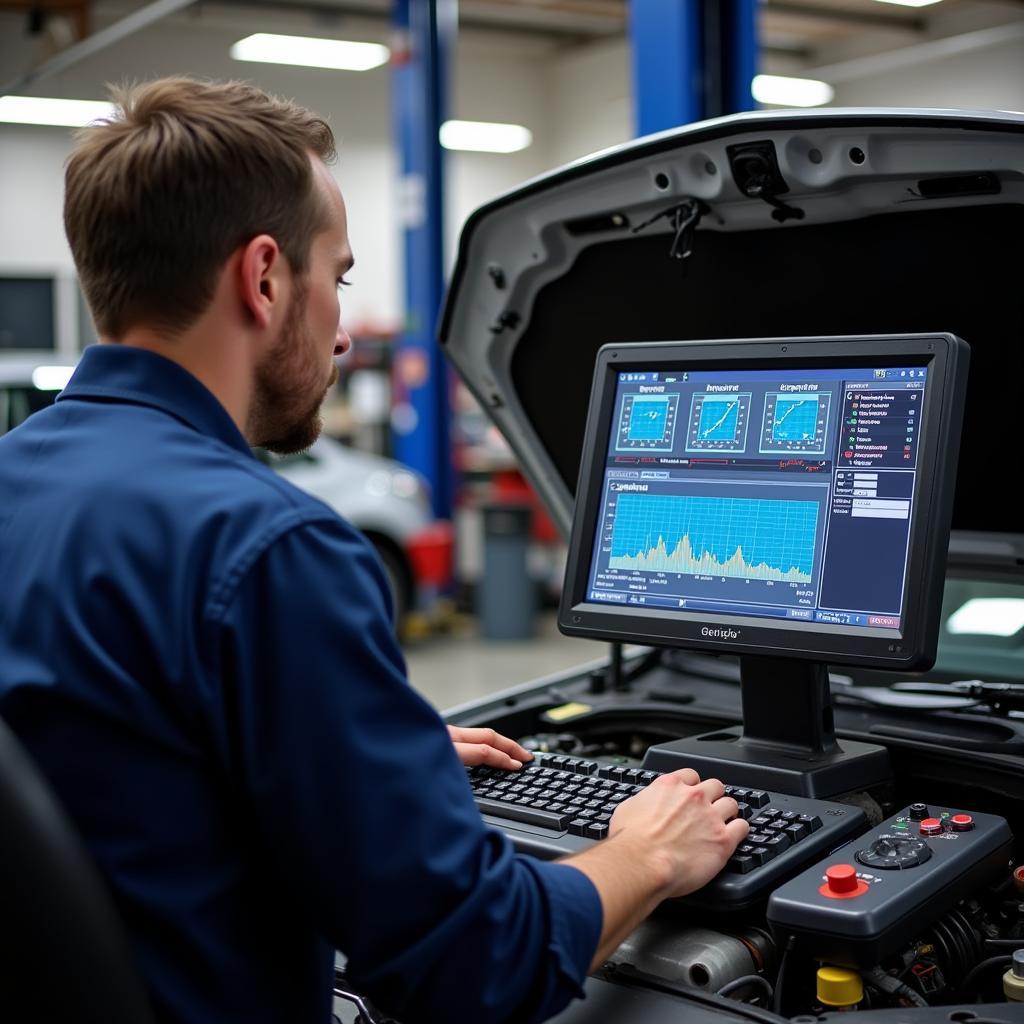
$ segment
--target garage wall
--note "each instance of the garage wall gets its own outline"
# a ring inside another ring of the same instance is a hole
[[[402,320],[402,260],[396,162],[391,140],[390,76],[387,68],[355,73],[234,62],[228,55],[230,44],[257,26],[204,7],[198,16],[178,16],[135,35],[108,51],[30,89],[30,94],[95,99],[103,98],[106,79],[144,79],[183,71],[217,78],[244,77],[275,93],[292,97],[328,117],[338,137],[339,159],[334,171],[348,203],[350,236],[358,263],[345,297],[347,326],[353,331],[394,329]],[[459,227],[467,215],[482,203],[551,167],[547,75],[556,47],[546,39],[465,32],[457,49],[450,106],[452,117],[516,122],[529,126],[535,138],[531,148],[509,155],[449,153],[448,252],[453,255]],[[72,147],[71,131],[59,128],[0,125],[0,274],[43,271],[69,281],[74,300],[73,266],[61,225],[63,163]],[[12,47],[12,39],[23,39],[23,18],[0,14],[0,78],[9,76],[25,56]],[[304,34],[323,33],[323,26],[296,18],[268,17],[262,13],[258,28]],[[386,41],[379,22],[354,22],[344,27],[349,37]],[[64,340],[73,347],[75,329]]]

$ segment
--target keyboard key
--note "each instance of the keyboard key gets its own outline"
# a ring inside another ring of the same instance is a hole
[[[639,780],[640,784],[645,786],[648,785],[662,774],[648,771],[642,772]]]
[[[576,819],[569,822],[568,826],[568,830],[571,834],[579,836],[586,836],[586,830],[590,825],[592,823],[585,819]]]
[[[558,831],[564,831],[569,823],[569,815],[553,813],[549,810],[541,810],[508,803],[504,801],[497,801],[486,799],[477,799],[477,804],[481,812],[509,820],[521,822],[548,828]]]
[[[752,870],[757,866],[754,861],[753,857],[749,855],[735,854],[726,862],[726,869],[736,873],[745,874]]]
[[[801,823],[807,825],[812,832],[816,831],[822,827],[821,819],[816,815],[811,815],[801,814],[797,820]]]
[[[780,832],[771,837],[763,846],[767,849],[774,849],[780,852],[788,848],[791,844],[791,839],[784,832]]]
[[[738,816],[744,820],[749,820],[753,814],[753,810],[750,805],[744,802],[739,802],[737,806],[738,810]]]
[[[586,838],[598,840],[604,839],[608,834],[608,825],[601,823],[595,822],[588,825],[585,834]]]
[[[746,801],[749,796],[749,790],[744,788],[736,788],[734,787],[729,795],[738,801]]]
[[[576,770],[579,774],[592,775],[596,773],[598,768],[597,762],[591,761],[581,761]]]
[[[787,826],[783,831],[790,836],[791,840],[795,842],[810,834],[810,830],[808,826],[798,821]]]
[[[763,815],[752,818],[750,822],[752,829],[760,829],[768,825],[770,825],[773,819]]]
[[[768,803],[768,796],[766,792],[758,790],[752,790],[748,793],[747,802],[753,807],[760,808]]]

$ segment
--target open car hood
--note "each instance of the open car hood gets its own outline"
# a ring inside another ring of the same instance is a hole
[[[510,443],[529,479],[565,536],[569,529],[595,355],[601,344],[635,341],[949,331],[971,344],[971,370],[953,525],[982,550],[985,534],[1022,532],[1015,506],[1000,493],[1023,469],[1017,412],[1024,357],[1024,287],[1021,282],[1024,232],[1024,113],[931,110],[832,109],[741,114],[661,133],[594,155],[529,182],[474,212],[463,228],[455,270],[438,331],[452,364]],[[683,215],[701,213],[695,230],[676,238]]]

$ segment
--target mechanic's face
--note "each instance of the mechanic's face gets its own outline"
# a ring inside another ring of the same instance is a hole
[[[353,262],[348,240],[346,212],[339,188],[322,161],[313,159],[314,178],[329,219],[329,227],[313,238],[307,274],[294,278],[295,288],[279,338],[256,370],[256,381],[251,418],[253,442],[283,455],[307,449],[321,433],[320,405],[339,374],[333,358],[347,351],[352,342],[340,322],[339,284]]]

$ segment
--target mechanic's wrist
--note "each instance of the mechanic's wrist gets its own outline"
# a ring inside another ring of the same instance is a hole
[[[633,829],[624,829],[608,839],[619,845],[628,862],[634,865],[645,892],[649,897],[652,909],[674,893],[678,880],[677,857],[671,852],[664,849],[651,837]]]

